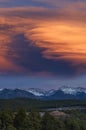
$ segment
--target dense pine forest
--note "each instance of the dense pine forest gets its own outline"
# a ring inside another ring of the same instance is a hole
[[[14,99],[0,99],[0,109],[9,108],[14,111],[16,111],[23,107],[24,108],[28,111],[35,109],[40,109],[38,110],[47,109],[55,108],[64,107],[73,107],[71,106],[76,107],[76,106],[81,107],[86,107],[86,100],[46,100],[48,101],[35,99],[21,98],[16,98]]]
[[[48,101],[32,99],[22,98],[24,99],[15,98],[17,99],[6,99],[0,100],[0,130],[86,130],[86,101],[74,100],[48,100]],[[58,109],[59,108],[61,109]],[[68,109],[65,109],[66,108]]]
[[[81,111],[79,110],[65,111],[65,113],[67,116],[62,117],[56,116],[58,117],[54,117],[50,112],[44,112],[44,114],[40,114],[40,112],[36,111],[26,112],[23,108],[21,109],[16,112],[12,112],[11,110],[6,110],[8,109],[0,111],[0,130],[86,130],[86,112],[85,110]]]

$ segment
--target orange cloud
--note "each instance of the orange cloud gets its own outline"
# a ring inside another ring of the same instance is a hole
[[[9,60],[3,56],[0,56],[0,74],[3,73],[1,74],[5,74],[9,72],[18,73],[16,72],[20,72],[24,69],[21,67],[19,67],[14,64]]]
[[[73,58],[74,57],[74,60],[76,56],[76,60],[77,59],[81,56],[80,60],[82,58],[83,60],[83,55],[86,59],[86,36],[85,38],[86,34],[86,26],[84,25],[83,27],[76,24],[75,25],[68,23],[54,22],[52,23],[51,21],[51,24],[46,24],[46,25],[42,27],[38,27],[37,29],[33,29],[32,33],[33,32],[37,32],[35,33],[33,33],[32,38],[37,40],[41,42],[38,42],[37,44],[38,46],[43,47],[48,49],[48,51],[46,51],[47,56],[49,54],[52,58],[52,54],[56,54],[61,53],[59,54],[63,53],[61,54],[66,55],[68,54],[69,59]],[[72,53],[76,54],[75,55],[75,57],[70,54]],[[77,55],[81,55],[79,56],[77,58]],[[84,58],[84,62],[85,62],[85,60]],[[42,42],[43,41],[45,42]],[[64,59],[64,56],[63,57]]]
[[[38,47],[47,49],[44,51],[43,52],[43,57],[45,57],[47,59],[51,59],[55,60],[62,59],[71,61],[73,65],[83,64],[86,63],[86,18],[86,14],[84,11],[76,10],[71,10],[71,8],[65,9],[59,11],[58,9],[51,9],[39,8],[35,8],[31,7],[33,8],[20,8],[4,9],[6,10],[0,9],[0,60],[0,68],[6,68],[4,69],[11,68],[15,69],[18,68],[6,59],[7,52],[10,51],[10,45],[12,44],[13,40],[13,36],[23,33],[27,38],[29,40],[35,41],[35,45]],[[16,55],[14,51],[14,55]],[[59,58],[58,56],[59,54]]]

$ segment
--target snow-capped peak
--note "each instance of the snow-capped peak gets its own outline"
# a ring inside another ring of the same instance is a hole
[[[30,88],[25,91],[27,91],[35,95],[36,96],[44,96],[45,95],[47,91],[43,90],[44,89],[34,88]]]
[[[67,87],[65,86],[60,89],[60,90],[64,92],[66,94],[76,95],[77,93],[82,92],[86,93],[86,88],[76,87],[78,88],[71,87]]]
[[[3,91],[4,89],[5,88],[0,88],[0,91]]]
[[[37,88],[30,88],[25,91],[27,91],[35,95],[36,96],[49,96],[53,94],[54,94],[55,89],[54,91],[54,89],[48,90],[41,89]]]

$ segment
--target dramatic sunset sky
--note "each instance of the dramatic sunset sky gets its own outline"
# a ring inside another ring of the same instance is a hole
[[[43,88],[47,89],[56,88],[66,85],[74,87],[86,87],[86,0],[0,0],[0,88],[4,87],[5,88],[26,88],[31,87]]]

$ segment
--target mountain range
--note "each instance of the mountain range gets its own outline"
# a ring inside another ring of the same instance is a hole
[[[69,99],[73,99],[86,100],[86,88],[77,87],[77,88],[68,87],[64,86],[65,87],[60,88],[57,90],[54,89],[48,90],[47,91],[42,89],[36,88],[20,89],[21,88],[12,89],[4,88],[2,89],[1,87],[0,92],[0,99],[4,99],[17,98],[30,98],[35,99],[50,100],[60,100]]]

